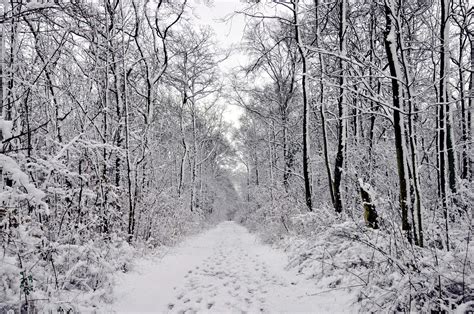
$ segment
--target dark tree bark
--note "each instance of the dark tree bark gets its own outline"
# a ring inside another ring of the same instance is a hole
[[[312,211],[312,205],[311,186],[309,166],[309,142],[308,123],[309,117],[308,102],[306,81],[307,77],[307,63],[305,51],[304,51],[302,46],[303,44],[300,30],[299,26],[298,11],[298,0],[293,1],[293,7],[295,34],[295,38],[298,48],[302,63],[302,79],[301,83],[303,98],[303,162],[302,160],[303,167],[303,171],[305,194],[305,199],[306,205],[309,211]]]
[[[319,107],[321,122],[322,135],[324,160],[325,160],[325,165],[328,181],[328,185],[332,204],[334,205],[334,186],[332,176],[331,167],[329,159],[328,143],[327,132],[326,117],[324,101],[324,84],[323,77],[325,70],[325,66],[322,52],[318,52],[319,70]],[[315,0],[315,44],[317,48],[320,48],[320,33],[319,8],[320,4],[319,0]]]
[[[453,183],[454,186],[451,186],[451,175],[454,175],[454,169],[451,169],[451,162],[449,156],[452,152],[452,142],[451,145],[451,151],[449,145],[450,141],[449,110],[449,102],[447,90],[447,75],[449,58],[448,53],[449,27],[448,20],[449,16],[450,0],[441,0],[440,44],[440,65],[439,100],[439,114],[438,118],[439,122],[439,131],[438,135],[439,147],[439,160],[440,188],[442,205],[445,221],[446,243],[447,249],[449,250],[448,212],[446,184],[446,173],[449,173],[450,182],[450,187],[455,189],[455,181]],[[448,155],[448,166],[446,163],[446,155]]]
[[[338,117],[339,121],[338,128],[338,142],[334,173],[334,205],[335,211],[339,213],[343,211],[342,197],[340,188],[342,177],[344,162],[344,157],[346,145],[347,129],[346,131],[347,126],[346,101],[347,101],[345,88],[346,80],[345,76],[346,74],[346,62],[344,58],[346,54],[346,31],[347,27],[346,23],[347,5],[346,0],[340,0],[339,7],[339,51],[340,57],[338,61],[339,73],[339,85],[338,108]]]
[[[364,218],[368,227],[375,229],[379,229],[378,222],[378,216],[375,205],[373,202],[369,192],[366,188],[362,180],[360,180],[359,183],[359,188],[364,210]]]
[[[402,221],[402,229],[405,233],[410,243],[411,241],[410,226],[408,218],[408,210],[407,201],[408,195],[406,166],[404,146],[404,123],[400,111],[402,110],[400,96],[401,98],[401,88],[400,83],[402,80],[402,76],[400,72],[400,66],[397,53],[397,23],[396,19],[397,11],[390,0],[386,0],[384,6],[386,22],[386,28],[384,32],[384,42],[390,71],[391,79],[393,110],[393,118],[395,138],[395,144],[399,182],[399,203]]]
[[[473,102],[474,104],[474,30],[469,34],[470,46],[470,62],[471,64],[470,68],[469,91],[468,107],[467,118],[467,142],[470,143],[470,148],[472,144],[472,112],[474,109]],[[474,162],[471,155],[469,154],[467,164],[468,162],[468,173],[469,171],[468,177],[471,182],[474,178],[474,170],[473,168]]]

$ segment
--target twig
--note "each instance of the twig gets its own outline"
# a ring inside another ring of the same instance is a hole
[[[359,285],[354,285],[341,287],[332,289],[326,290],[319,292],[311,294],[306,293],[306,296],[314,296],[319,295],[325,293],[331,292],[336,290],[340,290],[350,288],[356,287],[365,286],[365,284],[357,284]]]

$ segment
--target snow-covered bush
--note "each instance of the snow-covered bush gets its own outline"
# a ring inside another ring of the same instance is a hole
[[[139,206],[139,211],[137,214],[139,222],[137,226],[137,236],[154,247],[162,245],[173,245],[183,237],[200,229],[203,224],[204,216],[190,212],[188,205],[183,198],[178,198],[174,190],[169,188],[158,194],[154,194],[150,193]]]
[[[3,228],[2,257],[0,271],[1,284],[0,289],[0,311],[5,312],[11,309],[19,312],[23,310],[36,311],[53,311],[73,309],[74,311],[91,310],[97,303],[107,301],[110,295],[114,272],[126,270],[131,260],[135,255],[134,250],[124,239],[112,233],[108,238],[85,239],[79,241],[69,238],[61,237],[53,242],[42,224],[32,221],[31,217],[24,217],[26,222],[16,227]]]
[[[289,232],[289,224],[291,224],[291,217],[305,210],[295,205],[295,199],[287,193],[274,188],[273,195],[268,194],[268,187],[257,187],[251,191],[250,196],[251,202],[242,204],[242,208],[238,211],[233,219],[243,224],[251,230],[256,232],[265,231],[260,234],[266,242],[272,242],[281,238],[284,234]]]
[[[434,310],[450,311],[456,308],[468,308],[474,304],[474,282],[471,234],[468,224],[469,220],[464,216],[463,227],[451,234],[451,251],[439,249],[438,240],[430,235],[424,248],[408,243],[394,224],[382,230],[368,229],[362,221],[354,221],[350,218],[335,214],[328,209],[319,209],[312,212],[293,215],[289,225],[290,232],[280,233],[286,235],[275,244],[289,253],[288,267],[296,269],[323,290],[342,289],[355,294],[354,303],[358,303],[363,311],[380,311],[387,312],[410,311],[427,312]],[[274,235],[267,235],[276,231],[269,226],[258,229],[264,239],[279,239]],[[435,227],[431,225],[427,225],[427,231]]]

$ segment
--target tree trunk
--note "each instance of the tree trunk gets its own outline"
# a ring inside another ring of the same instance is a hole
[[[122,71],[121,75],[117,72],[116,81],[120,81],[120,76],[123,76],[123,93],[119,93],[120,87],[117,87],[117,92],[119,99],[119,108],[123,108],[125,133],[125,149],[127,181],[127,195],[129,210],[128,233],[128,242],[132,242],[135,231],[135,226],[136,222],[135,217],[135,203],[133,195],[132,178],[132,165],[130,153],[130,136],[129,113],[129,106],[127,94],[128,90],[127,77],[127,72],[125,60],[126,55],[125,48],[125,38],[123,30],[121,33],[121,61]],[[125,20],[123,9],[123,3],[121,0],[120,5],[120,16],[122,24],[122,30],[124,27]],[[137,190],[139,186],[135,185],[135,189]]]
[[[188,150],[185,138],[184,121],[184,114],[185,108],[187,101],[187,96],[186,92],[184,92],[180,113],[180,122],[181,140],[181,144],[183,148],[183,152],[181,157],[179,173],[178,190],[177,188],[178,196],[179,197],[180,197],[182,192],[183,187],[185,162]]]
[[[323,76],[325,72],[325,66],[323,57],[323,53],[318,53],[319,65],[319,108],[321,120],[322,137],[323,145],[323,153],[324,157],[330,195],[333,206],[335,202],[334,197],[333,181],[332,178],[331,167],[329,159],[327,132],[326,120],[324,100],[324,87]],[[320,38],[319,15],[319,0],[315,0],[315,44],[318,49],[320,46]]]
[[[464,71],[462,65],[464,55],[465,45],[466,40],[468,35],[464,29],[460,29],[459,44],[458,68],[459,82],[458,84],[459,88],[459,99],[461,107],[461,140],[462,144],[461,163],[461,173],[460,175],[461,179],[467,179],[469,170],[469,159],[468,154],[469,149],[468,138],[468,129],[467,118],[466,111],[467,113],[465,94],[465,88]]]
[[[474,109],[473,102],[474,104],[474,32],[469,34],[470,44],[470,55],[471,67],[470,71],[469,90],[468,112],[467,113],[467,141],[472,148],[472,112]],[[474,178],[474,170],[473,168],[474,162],[471,155],[469,155],[468,160],[468,169],[469,173],[468,177],[471,182]]]
[[[395,19],[397,10],[394,9],[391,0],[385,0],[385,7],[386,29],[384,32],[384,42],[390,70],[392,93],[392,99],[394,108],[393,113],[393,118],[395,138],[395,144],[399,182],[399,203],[402,221],[402,229],[406,234],[407,238],[411,243],[410,226],[408,218],[407,196],[408,198],[407,175],[405,165],[404,133],[404,122],[400,112],[401,108],[401,103],[400,98],[401,94],[400,83],[402,80],[402,76],[400,72],[400,66],[397,54],[397,31],[396,27],[397,23]]]
[[[448,215],[448,210],[446,188],[446,174],[448,171],[451,178],[451,173],[449,157],[449,151],[448,152],[448,169],[446,169],[446,151],[449,149],[448,144],[450,135],[449,118],[449,111],[447,87],[447,75],[449,59],[449,54],[447,41],[449,40],[449,24],[448,20],[449,16],[450,0],[441,0],[440,44],[441,48],[440,57],[440,75],[439,98],[439,131],[438,138],[439,142],[440,184],[443,211],[445,220],[446,244],[447,250],[449,250],[449,238]]]
[[[196,171],[197,149],[197,145],[196,140],[197,142],[196,127],[196,114],[195,99],[191,99],[191,103],[192,133],[192,149],[191,172],[191,184],[190,207],[190,211],[193,212],[196,206],[195,202],[196,194]],[[194,88],[193,90],[193,96],[194,94]]]
[[[307,71],[306,56],[302,46],[303,44],[301,35],[299,27],[298,12],[299,5],[298,4],[298,0],[293,1],[293,8],[295,32],[295,39],[298,46],[298,50],[302,61],[302,80],[301,84],[303,97],[303,154],[302,158],[304,183],[305,193],[305,199],[306,205],[309,211],[313,211],[312,206],[311,185],[309,173],[309,131],[308,133],[309,125],[309,116],[306,81]]]
[[[410,149],[411,161],[411,176],[413,195],[414,199],[411,204],[412,208],[412,219],[414,234],[414,239],[415,243],[423,248],[423,238],[422,215],[421,216],[422,209],[421,196],[419,184],[418,163],[417,151],[416,134],[413,126],[416,113],[416,107],[413,102],[412,91],[412,77],[410,71],[410,50],[405,47],[403,35],[399,30],[398,35],[398,40],[400,44],[402,62],[405,80],[406,97],[405,97],[408,109],[408,129],[407,136]],[[416,220],[413,210],[413,205],[416,210]],[[417,230],[415,220],[418,224],[418,233]],[[413,37],[409,34],[409,41]]]
[[[362,180],[363,179],[359,179],[359,188],[364,210],[364,218],[366,223],[368,227],[375,229],[378,229],[378,216],[375,205],[372,200],[371,196],[365,184]]]
[[[339,61],[339,85],[338,108],[338,143],[334,173],[334,205],[335,211],[339,213],[343,211],[342,197],[340,188],[342,177],[347,136],[347,132],[346,95],[345,87],[346,81],[345,74],[346,76],[346,62],[344,59],[346,55],[346,35],[347,25],[346,21],[347,9],[347,5],[346,0],[340,0],[339,7],[339,52],[340,56]]]

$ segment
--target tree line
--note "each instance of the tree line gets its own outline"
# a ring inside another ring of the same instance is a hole
[[[61,278],[69,276],[72,264],[62,265],[65,246],[79,247],[94,239],[97,244],[122,239],[130,243],[144,242],[154,246],[174,242],[202,221],[215,215],[215,209],[221,207],[227,198],[237,196],[224,167],[233,151],[225,135],[228,126],[223,120],[221,107],[215,105],[222,94],[222,79],[218,65],[227,55],[217,47],[210,29],[193,26],[188,2],[106,0],[93,2],[82,1],[48,2],[41,5],[27,1],[5,1],[0,18],[1,39],[0,105],[2,109],[0,124],[2,144],[0,154],[0,230],[4,255],[16,257],[23,277],[22,294],[28,304],[28,276],[43,266],[47,275],[56,278],[56,290],[61,284]],[[47,286],[51,279],[45,279],[36,289]],[[15,278],[19,274],[8,273],[5,278]],[[79,255],[70,258],[80,262],[83,256]]]
[[[430,234],[443,234],[443,247],[450,250],[450,228],[455,229],[460,220],[469,219],[469,208],[472,201],[473,161],[472,131],[474,48],[473,10],[465,0],[418,1],[414,2],[390,0],[380,2],[343,0],[333,1],[316,0],[269,3],[250,3],[242,12],[252,26],[248,28],[243,49],[252,57],[250,64],[235,76],[233,87],[235,93],[234,102],[246,109],[240,133],[235,135],[240,147],[240,157],[247,173],[242,185],[247,192],[247,201],[251,202],[253,189],[258,187],[261,194],[252,197],[258,209],[266,202],[276,203],[282,200],[303,205],[310,212],[329,205],[335,212],[354,217],[364,217],[369,227],[378,228],[385,221],[396,222],[409,242],[424,247],[426,221],[435,222]],[[260,78],[256,84],[242,84],[243,78]],[[278,213],[283,221],[288,217],[287,213]]]

